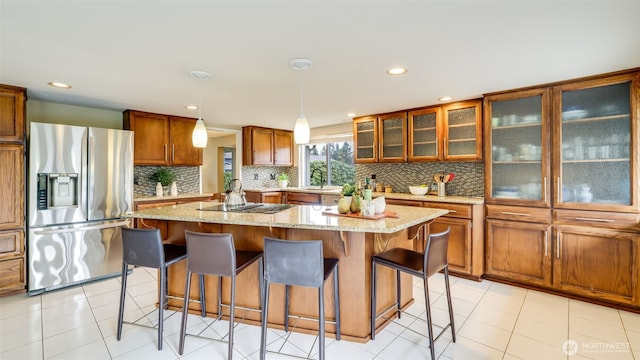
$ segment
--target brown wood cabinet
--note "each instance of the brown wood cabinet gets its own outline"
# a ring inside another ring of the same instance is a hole
[[[255,191],[245,191],[246,198],[247,202],[262,203],[273,203],[278,204],[283,203],[283,196],[282,192],[278,191],[263,192]]]
[[[440,106],[434,106],[408,112],[408,161],[436,161],[442,158],[442,146],[439,140],[441,138],[442,110]]]
[[[130,110],[125,110],[124,115],[124,129],[134,131],[134,165],[173,165],[196,166],[202,165],[202,149],[193,147],[191,135],[197,119],[181,117]]]
[[[294,192],[286,192],[286,200],[287,204],[293,204],[308,205],[321,204],[321,194],[310,193]]]
[[[440,106],[431,106],[418,109],[354,118],[353,127],[355,152],[354,157],[356,163],[423,161],[469,161],[482,160],[483,154],[482,99],[478,99],[447,104]]]
[[[252,126],[243,127],[243,165],[247,166],[258,165],[285,166],[293,166],[293,132],[285,130],[267,128]]]
[[[0,296],[18,293],[26,291],[25,228],[25,195],[26,191],[24,178],[25,170],[25,150],[24,146],[25,126],[25,113],[26,89],[12,86],[0,85],[0,228]]]
[[[638,285],[640,258],[638,225],[640,221],[639,191],[640,165],[638,142],[640,122],[640,68],[487,95],[485,99],[485,201],[487,205],[486,237],[487,245],[487,277],[543,287],[553,291],[639,309]]]
[[[457,161],[470,161],[482,159],[482,100],[478,99],[448,104],[443,106],[443,121],[444,123],[442,137],[443,149],[442,154],[442,160]]]
[[[354,149],[354,159],[355,163],[373,163],[378,162],[378,125],[377,116],[366,116],[353,119]]]
[[[407,112],[397,112],[395,113],[381,115],[378,117],[379,135],[379,162],[406,162],[407,158]]]
[[[559,225],[555,227],[555,247],[553,259],[553,286],[557,289],[575,294],[582,295],[603,300],[640,306],[640,291],[638,287],[638,281],[640,274],[637,256],[640,237],[638,233],[591,227]]]
[[[19,87],[4,85],[0,85],[0,142],[8,142],[23,143],[25,135],[25,111],[26,89]]]
[[[463,204],[385,198],[387,204],[397,205],[429,207],[449,210],[449,213],[434,220],[429,227],[430,232],[440,232],[450,228],[450,233],[448,251],[448,259],[449,269],[452,273],[477,280],[481,279],[484,273],[484,231],[482,222],[484,217],[482,204]],[[417,239],[414,247],[416,251],[423,251],[425,246],[424,239]]]
[[[495,276],[515,281],[525,282],[529,284],[551,287],[551,259],[552,255],[550,239],[550,225],[544,224],[488,219],[486,223],[486,274]]]

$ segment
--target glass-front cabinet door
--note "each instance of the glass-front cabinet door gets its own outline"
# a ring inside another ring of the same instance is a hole
[[[444,126],[442,135],[443,139],[443,158],[446,160],[478,160],[482,159],[482,100],[472,100],[470,101],[459,102],[443,106]]]
[[[408,157],[409,161],[433,161],[438,160],[442,150],[439,145],[438,137],[439,127],[441,123],[441,107],[432,107],[408,112],[408,132],[409,136],[408,143]]]
[[[631,109],[637,109],[638,74],[611,77],[603,80],[594,80],[554,87],[554,115],[556,119],[554,133],[554,143],[557,149],[554,155],[555,185],[554,207],[563,208],[619,211],[626,207],[631,210],[637,208],[637,187],[638,171],[632,160],[637,156],[638,126],[638,115]]]
[[[406,127],[407,119],[406,112],[399,112],[397,113],[381,115],[378,117],[380,151],[379,158],[379,162],[405,162],[407,158],[406,146],[407,142],[407,134]]]
[[[542,88],[485,96],[485,162],[486,166],[485,199],[487,203],[503,203],[546,207],[550,207],[550,165],[549,161],[550,135],[550,96],[551,92],[549,88]]]
[[[378,132],[377,123],[377,116],[365,116],[367,117],[356,118],[353,122],[354,144],[355,150],[354,159],[356,163],[372,163],[377,162],[378,158],[377,147],[377,130]]]

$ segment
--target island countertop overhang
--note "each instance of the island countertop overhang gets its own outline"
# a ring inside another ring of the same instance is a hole
[[[318,230],[382,233],[390,234],[410,227],[428,222],[438,217],[447,214],[448,210],[443,209],[414,207],[394,205],[387,205],[386,211],[397,212],[398,218],[385,218],[376,220],[328,215],[322,213],[328,209],[335,210],[336,206],[327,207],[316,205],[297,205],[289,209],[273,214],[241,213],[199,210],[209,206],[215,202],[195,202],[136,211],[125,215],[134,218],[209,223],[260,226],[280,228],[313,229]]]

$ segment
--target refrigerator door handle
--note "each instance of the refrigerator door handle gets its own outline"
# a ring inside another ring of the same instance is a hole
[[[130,219],[116,222],[105,223],[98,225],[87,226],[85,227],[71,228],[67,227],[49,230],[34,231],[34,235],[47,235],[52,234],[65,233],[77,231],[83,231],[96,230],[115,227],[126,226],[130,226]]]
[[[95,174],[94,168],[96,165],[94,160],[95,148],[95,138],[89,132],[88,137],[88,143],[87,166],[87,177],[86,175],[87,186],[83,188],[83,192],[85,192],[87,201],[87,216],[90,217],[89,212],[95,208],[95,200],[94,191],[88,191],[95,188],[95,182],[94,178]]]

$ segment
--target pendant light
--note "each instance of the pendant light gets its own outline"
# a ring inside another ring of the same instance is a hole
[[[208,140],[208,136],[201,113],[201,97],[200,97],[198,106],[199,112],[199,116],[193,131],[192,134],[192,143],[194,147],[199,148],[206,148]]]
[[[295,123],[294,130],[294,139],[296,144],[305,144],[309,143],[310,139],[310,130],[308,122],[303,110],[303,98],[304,92],[303,77],[301,74],[301,92],[300,113]],[[304,71],[312,67],[312,61],[309,59],[301,58],[291,60],[290,67],[295,70]]]
[[[192,134],[192,143],[194,147],[199,148],[206,148],[208,140],[208,136],[206,128],[204,122],[202,118],[202,114],[201,107],[202,109],[201,95],[199,98],[198,110],[199,108],[199,116],[193,131]],[[199,80],[206,80],[210,79],[211,75],[205,71],[197,70],[193,70],[188,73],[193,78]]]

